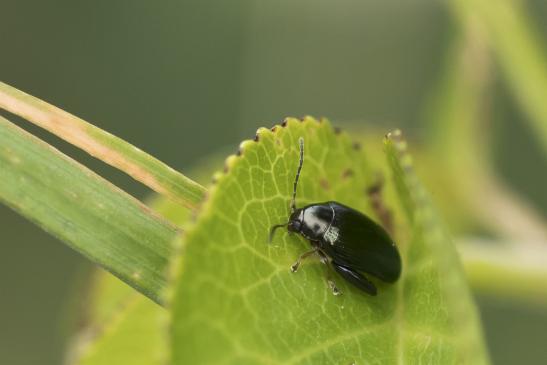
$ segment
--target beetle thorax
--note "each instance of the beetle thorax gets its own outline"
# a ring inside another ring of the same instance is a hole
[[[301,234],[307,239],[315,241],[320,241],[324,240],[325,236],[329,231],[333,218],[332,208],[327,204],[313,204],[297,210],[291,215],[289,227],[290,230],[295,231]],[[294,224],[291,222],[295,221]]]

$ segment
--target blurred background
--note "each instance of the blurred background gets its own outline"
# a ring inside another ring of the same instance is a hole
[[[447,160],[438,165],[464,172],[460,179],[473,179],[454,157],[466,155],[468,139],[456,140],[450,132],[460,124],[479,132],[488,149],[471,147],[496,175],[497,179],[533,208],[536,219],[545,223],[547,215],[547,160],[545,140],[541,106],[529,106],[526,86],[537,87],[535,64],[530,62],[530,80],[511,73],[511,62],[528,53],[525,42],[521,53],[518,34],[509,22],[505,31],[515,35],[515,54],[502,38],[504,24],[472,12],[465,1],[393,1],[319,0],[261,2],[243,1],[70,1],[2,0],[0,80],[69,111],[147,151],[180,171],[186,172],[211,153],[235,151],[240,141],[252,137],[258,127],[277,124],[286,116],[327,116],[337,125],[356,131],[371,126],[382,133],[397,127],[403,129],[419,152],[431,155],[438,147]],[[81,296],[90,263],[4,206],[0,204],[0,363],[14,365],[61,364],[75,296]],[[541,363],[547,362],[547,304],[476,293],[494,364]],[[530,34],[542,55],[547,46],[547,1],[527,0],[499,11],[500,19],[521,19],[516,24]],[[129,178],[16,118],[7,116],[141,199],[150,192]],[[463,212],[445,212],[456,235],[468,236],[483,231],[493,237],[491,228],[477,227],[462,219]],[[428,185],[434,196],[442,195],[443,186]]]

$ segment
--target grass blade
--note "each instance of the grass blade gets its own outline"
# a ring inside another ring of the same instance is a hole
[[[94,173],[0,116],[0,200],[73,248],[155,301],[160,303],[162,290],[165,286],[165,270],[172,251],[171,243],[177,235],[177,229],[151,212],[146,206]]]
[[[68,142],[80,148],[95,157],[133,177],[133,178],[161,194],[166,195],[190,209],[195,209],[203,199],[206,191],[202,186],[171,168],[162,162],[125,141],[63,110],[5,84],[0,82],[0,107],[29,121],[47,130]]]

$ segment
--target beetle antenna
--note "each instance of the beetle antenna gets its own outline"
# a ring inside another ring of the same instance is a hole
[[[283,224],[280,224],[272,226],[270,230],[269,238],[269,242],[270,244],[272,240],[276,229],[287,226],[289,224],[287,223]]]
[[[293,187],[293,193],[291,203],[291,212],[294,212],[296,209],[296,199],[297,187],[301,171],[303,165],[304,157],[304,141],[302,137],[300,137],[299,140],[300,155],[300,159]]]

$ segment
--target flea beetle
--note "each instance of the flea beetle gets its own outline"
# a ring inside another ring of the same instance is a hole
[[[304,141],[300,137],[300,159],[293,187],[293,193],[290,207],[291,213],[287,223],[271,226],[269,240],[270,243],[277,228],[287,227],[288,231],[298,233],[308,240],[312,247],[310,251],[303,253],[291,267],[291,272],[296,272],[303,260],[313,255],[318,255],[322,263],[329,265],[340,275],[349,282],[370,295],[377,295],[377,288],[364,274],[369,274],[385,282],[392,283],[399,278],[401,271],[401,259],[396,246],[388,234],[383,228],[361,212],[340,203],[332,201],[311,204],[301,208],[296,208],[296,197],[298,182],[304,160]],[[327,281],[334,295],[340,295],[339,291],[329,274]]]

